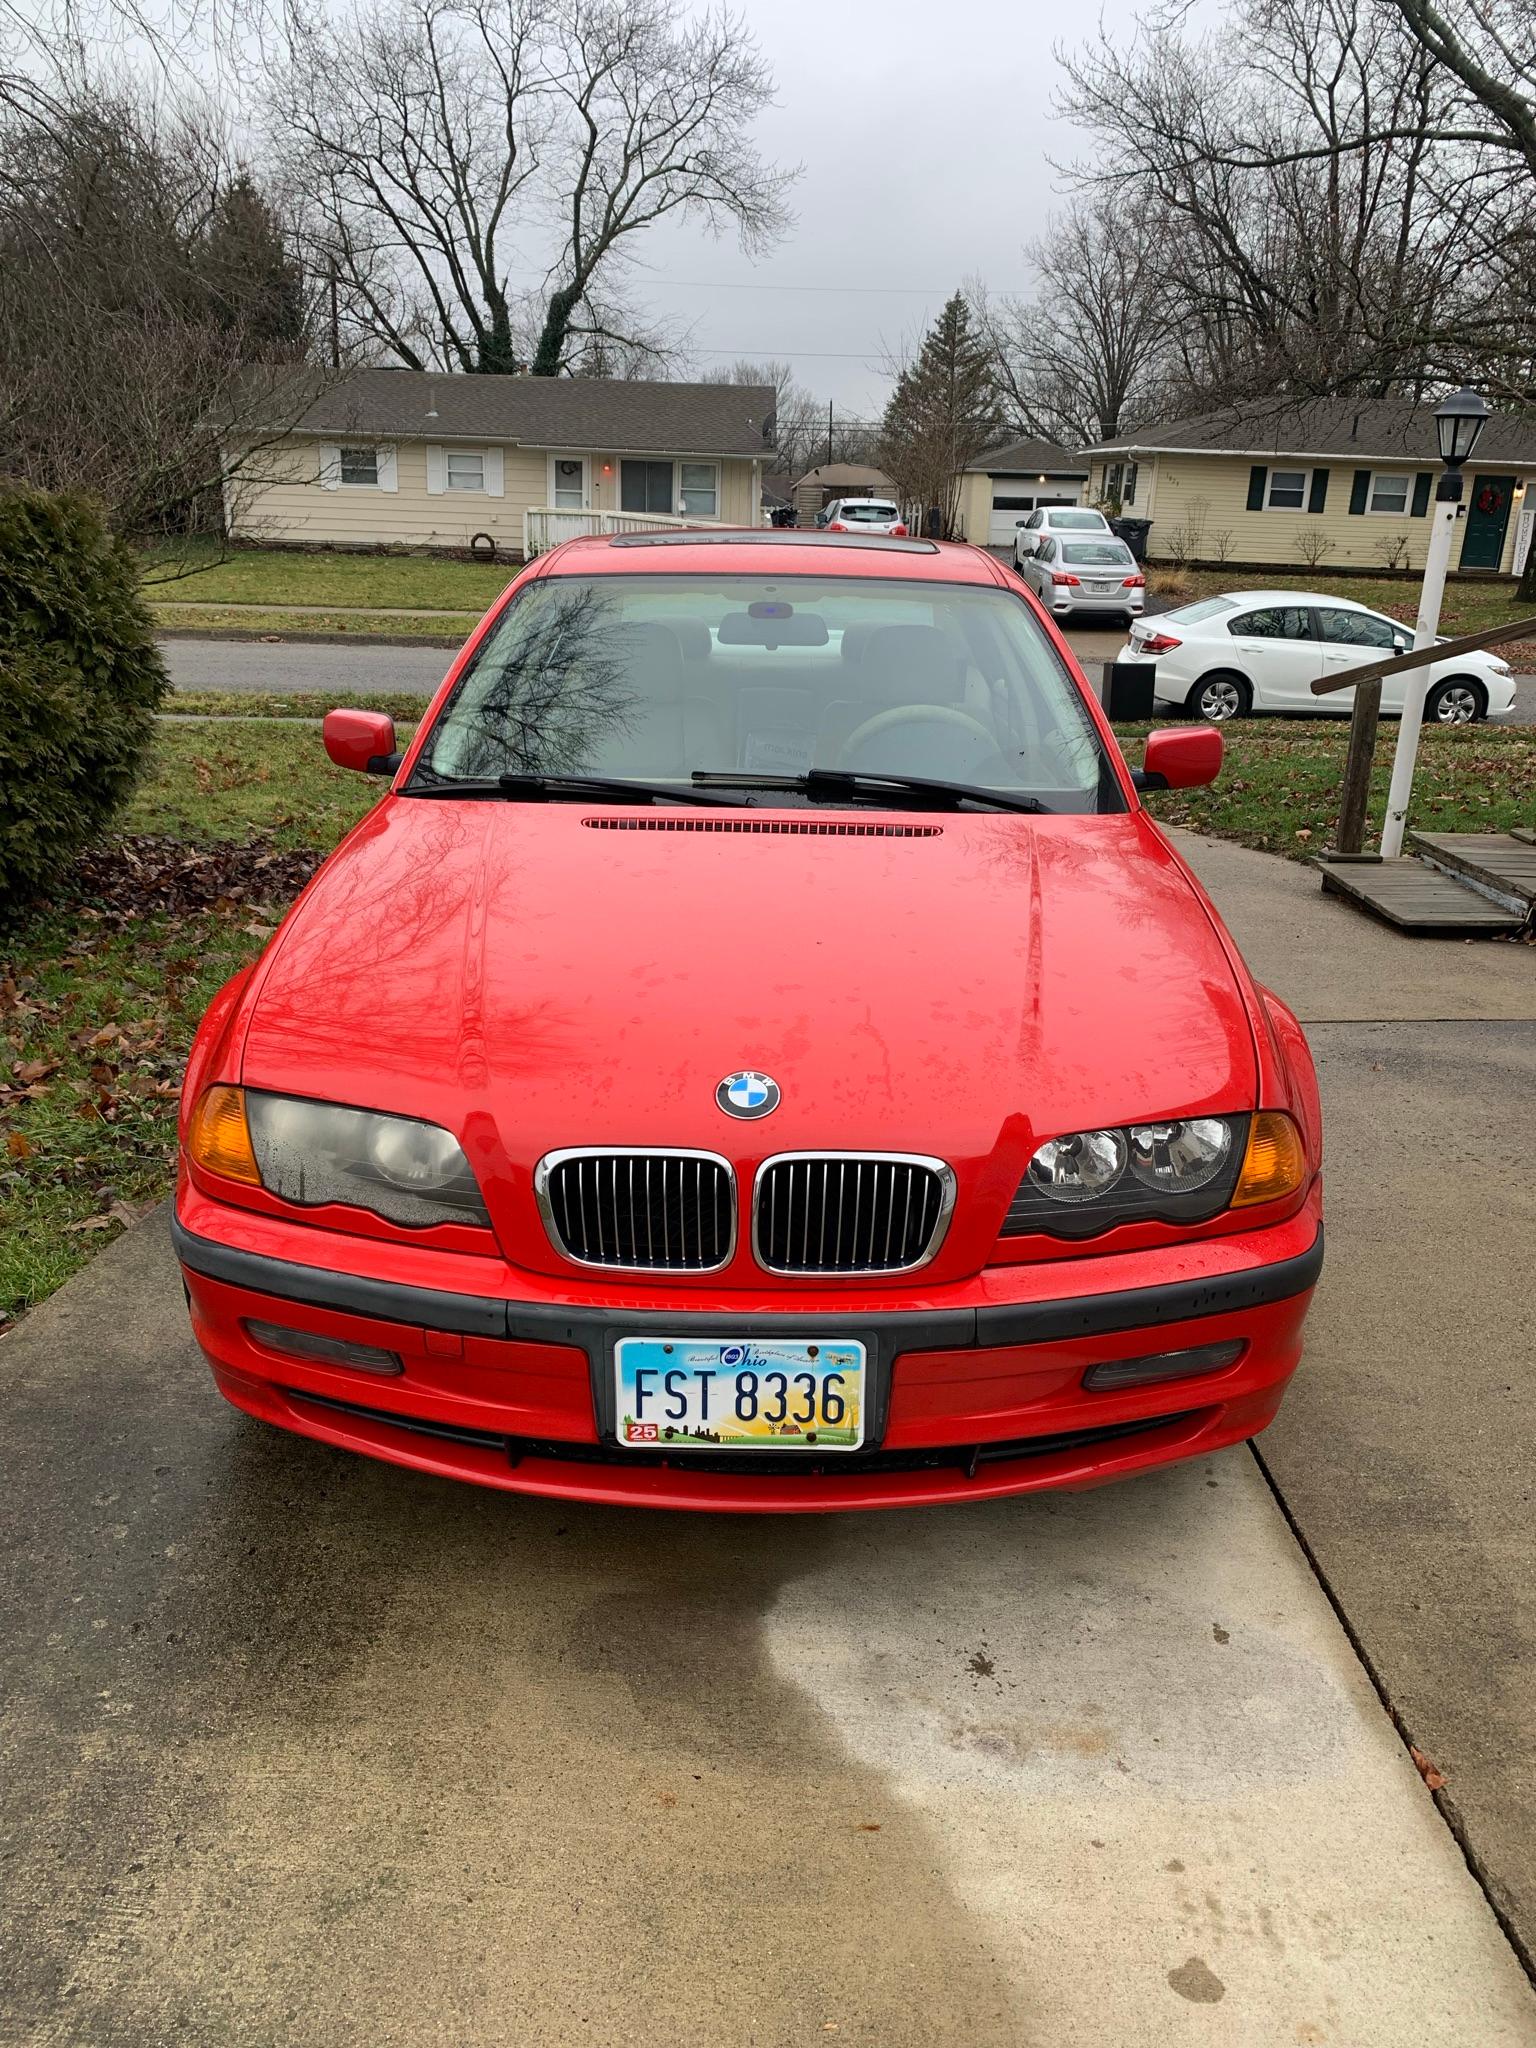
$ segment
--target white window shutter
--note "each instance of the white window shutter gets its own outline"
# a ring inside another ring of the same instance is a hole
[[[376,450],[377,462],[378,486],[382,491],[393,493],[397,491],[397,473],[396,450],[393,444],[380,444]]]
[[[444,493],[446,487],[444,453],[442,445],[428,444],[426,451],[427,477],[427,490],[430,495],[439,495]]]
[[[504,456],[501,447],[485,448],[483,460],[484,491],[487,496],[499,498],[504,497]]]
[[[335,444],[320,444],[318,451],[318,480],[322,488],[333,490],[338,488],[340,479],[340,447]]]

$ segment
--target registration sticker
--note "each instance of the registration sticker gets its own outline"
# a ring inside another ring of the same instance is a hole
[[[866,1346],[858,1341],[701,1340],[660,1337],[621,1338],[615,1346],[616,1437],[621,1446],[638,1449],[702,1450],[843,1451],[857,1449],[864,1440]]]

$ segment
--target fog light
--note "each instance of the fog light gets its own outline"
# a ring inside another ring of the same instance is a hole
[[[243,1326],[249,1335],[264,1346],[294,1357],[324,1364],[337,1365],[381,1375],[398,1375],[404,1372],[403,1359],[388,1350],[256,1320],[246,1320]]]
[[[1096,1391],[1118,1390],[1220,1371],[1234,1363],[1246,1348],[1244,1340],[1232,1340],[1182,1350],[1099,1363],[1087,1369],[1082,1383],[1085,1390]]]

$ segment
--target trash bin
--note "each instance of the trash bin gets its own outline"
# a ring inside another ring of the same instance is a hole
[[[1111,530],[1129,546],[1138,563],[1145,563],[1151,520],[1137,517],[1122,517],[1110,521]]]
[[[1155,716],[1154,703],[1156,662],[1140,661],[1112,661],[1102,665],[1101,701],[1108,717],[1113,721],[1150,720]]]

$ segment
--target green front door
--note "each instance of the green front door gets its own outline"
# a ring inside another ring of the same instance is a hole
[[[1461,569],[1497,570],[1500,565],[1515,483],[1514,476],[1475,474],[1470,481],[1468,509],[1460,559]]]

